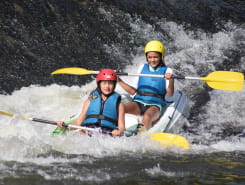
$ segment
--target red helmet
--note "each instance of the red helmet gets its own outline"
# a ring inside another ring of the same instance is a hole
[[[96,78],[96,82],[98,82],[104,80],[117,81],[117,76],[115,72],[111,69],[102,69],[98,74]]]

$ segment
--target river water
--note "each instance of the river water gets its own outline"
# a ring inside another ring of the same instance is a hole
[[[144,44],[151,39],[161,40],[165,44],[167,56],[164,61],[178,74],[189,76],[207,76],[211,71],[224,70],[245,72],[244,1],[238,1],[156,1],[152,0],[132,1],[48,1],[40,0],[38,1],[15,1],[1,2],[1,27],[0,36],[1,40],[0,109],[15,114],[14,117],[0,115],[0,184],[30,184],[34,185],[83,184],[159,185],[164,184],[221,184],[234,185],[245,183],[245,107],[245,90],[237,92],[217,90],[208,87],[205,82],[192,80],[175,80],[175,88],[190,98],[190,116],[179,121],[185,125],[176,133],[187,138],[192,147],[187,152],[177,148],[167,148],[161,147],[145,138],[133,137],[114,138],[103,136],[92,137],[76,135],[60,136],[55,137],[49,136],[55,126],[32,122],[20,117],[28,116],[51,120],[65,120],[80,112],[83,103],[90,91],[96,87],[93,76],[72,76],[66,75],[50,76],[49,73],[59,68],[78,66],[93,70],[109,67],[136,74],[138,66],[146,62],[143,53]],[[123,77],[125,81],[132,82],[133,77]],[[121,88],[117,86],[118,93],[125,93]]]

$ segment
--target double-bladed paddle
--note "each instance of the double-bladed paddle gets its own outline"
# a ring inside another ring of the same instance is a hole
[[[20,116],[20,118],[22,118],[30,120],[36,122],[48,124],[52,125],[56,125],[57,127],[57,123],[55,121],[51,121],[37,118],[33,118],[28,116]],[[83,129],[81,130],[94,131],[92,132],[97,131],[97,132],[100,130],[91,128],[80,126],[69,124],[64,124],[62,125],[66,128]],[[11,116],[15,116],[14,114],[0,110],[0,114],[9,116],[13,117]]]
[[[150,137],[153,141],[157,141],[162,146],[176,146],[184,149],[187,150],[189,149],[189,144],[186,138],[182,136],[174,134],[168,133],[153,133],[149,135],[151,136]],[[37,122],[48,124],[55,125],[57,126],[56,122],[42,119],[29,117],[30,116],[23,116],[19,117],[22,118],[27,119],[32,121]],[[65,124],[64,126],[68,128],[72,128],[90,131],[95,132],[99,132],[101,131],[97,129],[80,126],[69,124]],[[14,114],[12,113],[7,112],[3,111],[0,110],[0,114],[10,116],[14,116]]]
[[[173,78],[178,79],[185,79],[200,80],[204,81],[212,88],[221,90],[240,91],[243,89],[244,80],[244,76],[243,73],[238,72],[226,71],[214,71],[209,74],[205,77],[195,77],[175,76],[174,74]],[[72,67],[68,68],[63,68],[56,70],[51,73],[52,75],[59,74],[84,75],[95,74],[99,74],[99,71],[95,71],[89,70],[83,68],[75,67]],[[163,75],[142,74],[118,73],[117,73],[117,75],[128,76],[134,76],[153,77],[162,78],[165,76]]]

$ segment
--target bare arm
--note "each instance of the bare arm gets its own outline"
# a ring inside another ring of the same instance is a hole
[[[123,133],[125,129],[125,112],[124,107],[122,103],[119,104],[119,109],[118,124],[118,129],[116,129],[112,131],[112,135],[115,136],[119,135]]]
[[[90,100],[88,99],[87,99],[84,104],[81,112],[77,120],[71,123],[71,124],[80,126],[83,121],[84,121],[86,117],[86,113],[89,105],[90,104]],[[61,121],[57,121],[57,125],[62,128],[63,128],[63,123],[65,122]]]
[[[169,80],[169,84],[166,91],[167,91],[166,95],[169,97],[173,96],[174,90],[174,79],[170,77],[172,77],[172,73],[166,73],[165,75],[165,79],[168,80]]]
[[[84,121],[86,117],[86,113],[88,109],[90,103],[90,99],[88,98],[85,102],[83,106],[82,110],[78,118],[75,122],[74,122],[70,124],[79,125],[80,126]]]
[[[126,83],[119,77],[118,77],[117,81],[118,83],[125,91],[131,95],[134,95],[136,93],[136,89]]]

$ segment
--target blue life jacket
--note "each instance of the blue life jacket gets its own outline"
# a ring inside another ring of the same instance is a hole
[[[165,104],[165,102],[164,98],[166,94],[166,82],[164,78],[148,77],[139,77],[138,83],[137,94],[134,96],[134,100],[138,100],[142,102],[142,101],[146,103],[152,104],[153,103]],[[165,74],[168,67],[164,66],[160,67],[157,71],[152,72],[151,70],[150,72],[149,65],[147,64],[145,64],[142,69],[141,74],[146,74],[163,75]]]
[[[110,129],[116,129],[118,125],[118,110],[119,104],[121,100],[121,96],[117,93],[112,94],[107,98],[105,102],[102,102],[102,99],[100,93],[96,90],[91,93],[90,98],[91,96],[90,104],[87,111],[86,116],[86,118],[82,125],[92,125],[109,128]]]

